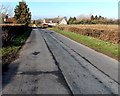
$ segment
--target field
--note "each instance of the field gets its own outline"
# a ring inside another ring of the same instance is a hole
[[[110,25],[98,24],[94,25],[96,24],[92,25],[88,25],[84,24],[86,25],[67,25],[55,26],[53,27],[61,30],[68,31],[69,31],[79,34],[92,37],[97,38],[101,40],[116,44],[118,44],[120,41],[118,35],[118,25]]]

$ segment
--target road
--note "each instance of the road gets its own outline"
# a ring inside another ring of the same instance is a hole
[[[119,86],[118,77],[118,62],[115,60],[107,56],[93,50],[68,38],[48,29],[33,29],[30,36],[27,41],[23,48],[21,49],[19,53],[19,57],[13,62],[9,65],[9,68],[7,72],[4,72],[3,77],[3,82],[2,80],[3,88],[2,93],[5,94],[66,94],[70,95],[77,94],[118,94],[118,84]]]

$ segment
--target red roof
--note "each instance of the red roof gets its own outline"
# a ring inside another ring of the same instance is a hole
[[[11,22],[12,23],[13,22],[12,18],[7,18],[5,22]]]

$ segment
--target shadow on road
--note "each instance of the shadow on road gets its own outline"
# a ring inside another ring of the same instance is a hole
[[[9,84],[17,73],[18,67],[19,67],[19,63],[11,63],[13,64],[9,64],[6,71],[4,72],[2,72],[2,91],[6,85]]]
[[[33,29],[46,29],[48,27],[30,27]]]

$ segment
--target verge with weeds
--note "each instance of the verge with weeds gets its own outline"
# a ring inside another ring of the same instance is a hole
[[[3,70],[4,72],[4,67],[6,67],[6,65],[7,65],[16,58],[16,55],[17,53],[20,49],[25,43],[26,39],[29,37],[31,30],[31,28],[28,28],[28,30],[17,36],[10,41],[9,40],[10,45],[8,46],[6,46],[1,49],[2,53],[1,56],[2,54],[2,64]]]

